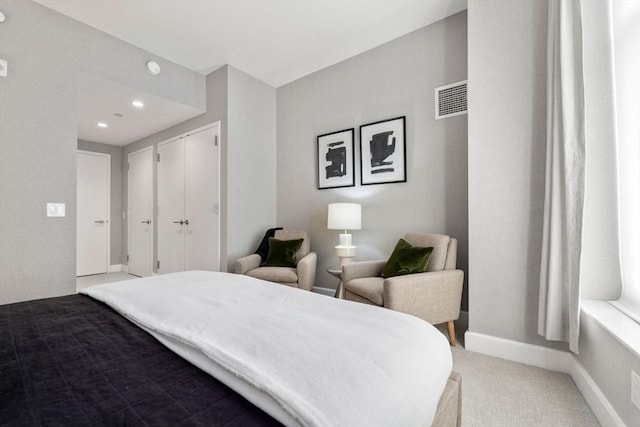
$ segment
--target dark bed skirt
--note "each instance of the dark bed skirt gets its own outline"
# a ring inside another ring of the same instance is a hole
[[[0,306],[0,425],[30,426],[35,425],[87,426],[92,425],[143,425],[246,426],[275,426],[279,423],[223,384],[170,351],[151,336],[102,303],[83,295],[61,297]]]

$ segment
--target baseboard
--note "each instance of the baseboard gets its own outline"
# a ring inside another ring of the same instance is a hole
[[[519,342],[491,336],[467,331],[465,334],[465,349],[513,361],[560,372],[569,373],[573,358],[570,353],[544,347]]]
[[[597,419],[602,426],[625,426],[625,424],[581,363],[573,354],[567,352],[486,335],[467,331],[465,335],[465,349],[471,351],[559,372],[569,374]]]
[[[569,373],[571,377],[600,424],[605,427],[613,426],[620,427],[625,427],[626,425],[597,385],[579,360],[572,356],[574,362]]]
[[[114,265],[110,265],[108,268],[108,273],[121,272],[127,272],[127,266],[122,264],[118,264]]]
[[[312,289],[313,292],[332,297],[335,296],[336,291],[335,289],[320,287],[314,286]]]

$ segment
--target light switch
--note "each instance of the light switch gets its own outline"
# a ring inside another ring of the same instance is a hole
[[[8,62],[6,60],[0,59],[0,77],[7,77],[8,66]]]
[[[65,217],[66,215],[66,208],[65,203],[47,203],[47,217]]]

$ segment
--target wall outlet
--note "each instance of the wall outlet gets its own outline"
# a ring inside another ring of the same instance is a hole
[[[640,377],[635,371],[631,370],[631,400],[634,405],[640,410]]]
[[[7,77],[8,67],[8,63],[6,60],[0,59],[0,77]]]

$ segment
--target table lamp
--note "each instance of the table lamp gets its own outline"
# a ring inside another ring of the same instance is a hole
[[[352,237],[348,230],[361,230],[361,205],[356,203],[330,203],[328,206],[328,217],[327,228],[335,230],[345,230],[339,236],[339,245],[335,246],[335,254],[340,260],[340,269],[344,265],[350,263],[356,254],[356,247],[352,243]]]

